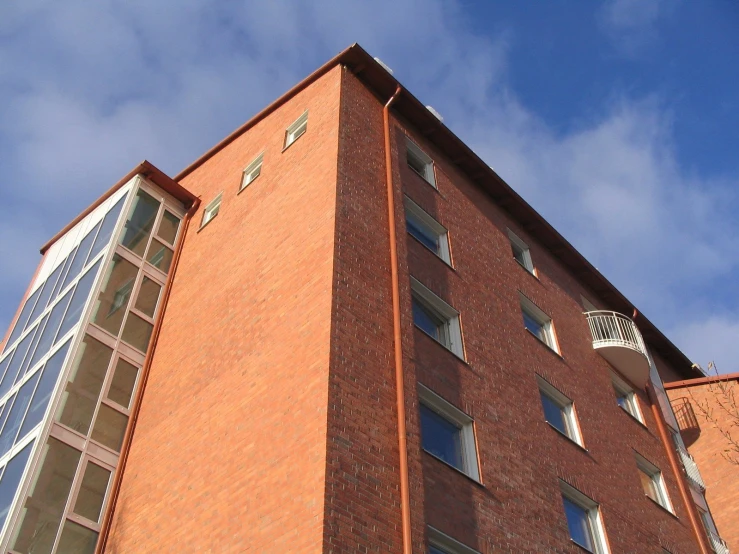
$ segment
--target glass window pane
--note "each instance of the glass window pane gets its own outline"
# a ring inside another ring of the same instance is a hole
[[[24,337],[24,338],[15,349],[10,363],[6,372],[5,377],[0,385],[0,397],[4,396],[10,389],[14,385],[22,367],[23,361],[31,343],[33,341],[35,331],[32,331]]]
[[[86,272],[76,285],[74,293],[68,309],[60,328],[58,336],[63,337],[79,320],[82,314],[83,309],[89,297],[91,289],[101,263],[100,259],[97,263]]]
[[[18,437],[23,437],[39,423],[44,415],[61,370],[66,355],[71,341],[67,341],[54,355],[49,358],[45,365],[25,419]]]
[[[128,419],[127,416],[115,410],[104,404],[101,404],[92,433],[91,438],[103,445],[108,447],[117,452],[120,451],[122,444]]]
[[[29,366],[32,357],[37,350],[37,346],[49,317],[48,313],[37,325],[34,331],[32,332],[33,338],[24,360],[17,372],[15,379],[16,384],[26,372]]]
[[[59,265],[52,273],[45,282],[37,302],[29,319],[29,323],[33,323],[37,317],[41,314],[48,304],[50,298],[53,291],[62,268]]]
[[[571,539],[581,546],[592,552],[593,550],[593,542],[591,534],[587,510],[581,507],[565,497],[563,497],[564,506]]]
[[[52,294],[52,299],[56,298],[61,291],[67,273],[70,265],[74,258],[75,250],[72,250],[67,257],[62,265],[62,269],[58,280],[57,281],[54,291]]]
[[[126,197],[124,196],[110,209],[103,220],[97,237],[90,253],[89,260],[92,260],[109,243],[112,234],[117,222]]]
[[[12,550],[24,554],[50,554],[61,520],[63,512],[71,490],[73,480],[81,456],[80,452],[52,437],[47,444],[37,473],[32,484],[32,488],[26,501]]]
[[[55,554],[93,554],[94,552],[98,537],[98,533],[92,530],[67,520],[64,525],[59,544]]]
[[[138,271],[137,267],[117,254],[114,256],[98,297],[91,321],[115,336],[119,334],[123,319]]]
[[[9,510],[16,493],[19,484],[34,443],[32,441],[10,460],[6,467],[0,483],[0,528],[3,526]]]
[[[87,435],[112,355],[112,349],[87,335],[81,344],[72,367],[70,378],[65,388],[59,408],[56,415],[57,421],[71,429]]]
[[[98,522],[110,478],[111,472],[91,462],[87,464],[73,511],[77,514],[94,522]]]
[[[438,238],[436,234],[414,218],[411,214],[407,214],[407,229],[409,233],[423,244],[434,252],[438,254],[439,250]]]
[[[35,351],[26,369],[31,369],[42,357],[48,353],[52,346],[52,342],[60,325],[62,318],[72,297],[72,292],[70,289],[66,294],[54,307],[50,313],[42,334]]]
[[[3,378],[4,378],[12,357],[11,355],[7,355],[1,362],[0,360],[0,383],[2,382]],[[3,395],[1,394],[0,394],[1,397]]]
[[[127,220],[119,242],[122,245],[141,257],[143,257],[154,223],[159,207],[160,203],[150,195],[143,190],[139,190],[134,201],[131,211]]]
[[[562,408],[552,399],[543,392],[540,391],[540,394],[546,421],[548,422],[564,434],[569,436],[566,423],[565,415]]]
[[[129,313],[121,338],[125,342],[143,353],[146,353],[153,329],[153,325],[133,313]]]
[[[8,452],[14,443],[16,435],[22,423],[37,381],[41,372],[37,372],[34,376],[29,379],[19,390],[8,416],[5,426],[0,434],[0,457]]]
[[[412,303],[413,318],[414,324],[431,336],[437,340],[440,340],[440,332],[439,328],[443,323],[437,318],[423,305],[417,300],[414,297]]]
[[[138,368],[122,359],[118,359],[110,387],[108,393],[107,398],[126,408],[129,408],[138,373]]]
[[[650,498],[656,502],[659,502],[659,498],[653,477],[640,469],[639,473],[643,489],[646,495]]]
[[[28,319],[37,299],[41,292],[41,288],[37,288],[31,296],[26,301],[9,338],[4,347],[4,352],[8,350],[8,347],[16,341],[26,327],[26,324]]]
[[[461,429],[457,426],[421,403],[420,407],[422,438],[422,448],[460,470],[464,470],[462,454]]]
[[[65,277],[62,289],[66,288],[80,273],[86,264],[93,242],[101,224],[99,222],[82,240],[77,249],[72,263]]]
[[[535,335],[544,341],[545,339],[544,326],[535,319],[535,318],[525,311],[523,313],[523,318],[525,327]]]
[[[176,216],[168,211],[165,210],[163,216],[156,234],[157,236],[170,244],[174,244],[180,223],[180,219]]]
[[[153,318],[159,298],[162,287],[148,277],[144,277],[141,285],[135,305],[135,308],[145,314]]]
[[[168,273],[173,259],[173,251],[157,240],[153,238],[147,257],[147,261],[152,265],[165,273]]]

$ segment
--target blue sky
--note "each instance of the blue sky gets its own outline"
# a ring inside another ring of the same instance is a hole
[[[722,372],[739,371],[739,160],[735,152],[739,141],[739,6],[729,0],[624,0],[541,2],[430,0],[207,2],[203,0],[52,1],[28,0],[0,5],[0,192],[4,201],[0,229],[0,327],[6,329],[39,259],[38,247],[141,160],[146,158],[172,176],[281,93],[354,41],[387,63],[414,94],[444,115],[446,124],[486,160],[698,364],[714,360]]]

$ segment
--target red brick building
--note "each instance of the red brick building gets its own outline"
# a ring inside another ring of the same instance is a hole
[[[630,303],[606,279],[379,63],[356,44],[331,60],[172,179],[144,162],[44,247],[45,256],[4,345],[0,370],[21,364],[3,398],[24,399],[44,415],[28,433],[16,432],[5,462],[7,508],[0,507],[3,553],[344,552],[463,554],[498,552],[635,552],[708,553],[714,548],[701,524],[696,502],[705,502],[686,477],[678,428],[658,372],[689,378],[700,375],[680,351]],[[101,234],[108,213],[113,223],[98,253],[84,256],[91,286],[72,284],[87,294],[73,325],[29,365],[23,357],[73,291],[61,282],[91,233]],[[44,404],[22,388],[39,375],[59,375]]]

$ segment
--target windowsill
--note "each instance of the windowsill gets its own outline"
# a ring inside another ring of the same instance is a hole
[[[215,219],[219,216],[217,215],[216,215],[205,223],[201,224],[201,225],[197,231],[196,233],[198,233],[206,227]]]
[[[644,496],[655,505],[663,511],[665,512],[674,518],[678,520],[679,520],[679,517],[673,512],[668,508],[664,506],[647,495],[645,494]]]
[[[300,139],[307,131],[305,131],[302,133],[291,142],[290,143],[285,145],[281,151],[281,153],[283,153]]]
[[[442,262],[450,269],[456,272],[456,270],[451,264],[451,262],[448,262],[437,253],[409,232],[406,234],[413,239],[413,240],[419,244],[426,250],[432,253],[434,257],[438,259]]]
[[[580,450],[590,456],[589,450],[566,434],[561,431],[555,426],[547,420],[545,418],[545,422],[555,431],[561,436],[565,438],[570,443],[577,447]]]
[[[485,485],[478,480],[472,477],[465,472],[454,466],[450,464],[441,458],[435,455],[422,447],[423,452],[432,458],[443,464],[447,467],[452,469],[459,474],[463,476],[469,480],[476,485],[485,489]]]
[[[560,360],[564,361],[564,357],[560,353],[545,342],[539,337],[528,329],[529,328],[524,327],[524,330],[531,336],[535,339],[542,345],[546,347],[546,349],[559,358]]]
[[[530,270],[516,258],[514,256],[514,261],[522,268],[526,271],[526,273],[530,275],[535,278],[538,282],[542,282],[541,281],[537,273],[536,268],[532,270]]]
[[[420,331],[435,343],[454,356],[460,361],[466,365],[469,365],[467,361],[463,357],[456,353],[424,330],[420,327],[414,323],[414,327]]]
[[[258,178],[258,177],[251,181],[246,185],[245,186],[241,186],[238,192],[237,191],[237,196],[239,195],[253,184]]]

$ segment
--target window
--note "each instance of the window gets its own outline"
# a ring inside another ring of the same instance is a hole
[[[412,309],[414,324],[420,329],[458,356],[464,358],[462,344],[461,329],[458,312],[448,304],[442,300],[430,290],[415,279],[411,278]]]
[[[297,120],[288,127],[286,131],[284,149],[288,147],[304,134],[307,130],[308,112],[307,109]]]
[[[120,286],[115,292],[113,300],[111,303],[107,316],[109,316],[127,304],[134,284],[134,278],[131,278]]]
[[[524,325],[525,328],[556,352],[559,353],[558,347],[551,318],[547,315],[527,298],[519,293]]]
[[[583,445],[582,439],[579,428],[573,402],[558,390],[545,380],[537,376],[538,383],[542,405],[546,421],[556,429],[581,446]]]
[[[448,231],[430,215],[414,202],[407,197],[404,198],[407,232],[433,252],[440,258],[451,266],[451,262],[448,239]]]
[[[571,539],[581,547],[590,552],[597,554],[606,554],[608,550],[605,538],[605,534],[599,509],[597,503],[569,485],[560,480],[560,485],[566,518]]]
[[[479,554],[479,552],[469,547],[432,527],[428,526],[428,539],[429,545],[428,554]]]
[[[222,198],[223,193],[219,193],[214,200],[211,201],[205,208],[203,214],[203,218],[201,224],[201,229],[219,214]]]
[[[639,406],[637,397],[633,390],[621,379],[614,374],[612,377],[612,382],[618,405],[625,411],[642,423],[643,423],[642,415]]]
[[[511,245],[513,255],[515,260],[528,271],[536,276],[535,270],[528,245],[510,230],[508,230],[508,235]]]
[[[406,142],[407,158],[407,162],[410,168],[430,184],[436,188],[433,160],[414,143],[408,138]]]
[[[422,385],[419,385],[420,414],[422,441],[422,449],[466,474],[473,479],[479,481],[479,473],[473,425],[473,420],[467,415]]]
[[[243,174],[240,191],[244,189],[256,179],[260,175],[263,161],[263,153],[261,153],[244,169]]]
[[[673,511],[667,492],[661,472],[658,468],[641,456],[636,453],[636,461],[641,482],[645,495],[663,507],[671,512]]]

